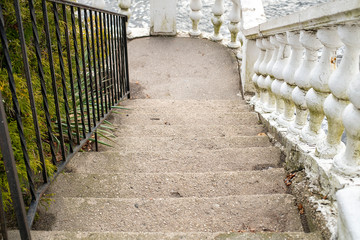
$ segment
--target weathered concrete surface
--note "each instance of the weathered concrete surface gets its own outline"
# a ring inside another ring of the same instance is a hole
[[[286,193],[286,187],[283,182],[285,175],[285,170],[278,168],[259,171],[225,172],[187,173],[138,173],[100,174],[86,174],[64,173],[59,178],[51,187],[50,191],[56,195],[64,197],[85,197],[124,198],[148,198],[171,197],[175,198],[190,197],[214,197],[236,195],[278,194],[281,193]],[[81,182],[81,184],[73,185],[74,182]]]
[[[132,96],[139,99],[126,101],[120,105],[132,110],[119,109],[110,120],[117,129],[111,147],[100,146],[100,152],[80,153],[69,163],[65,172],[49,190],[52,201],[48,211],[40,208],[39,217],[33,229],[55,231],[56,238],[81,239],[211,239],[222,233],[244,231],[256,231],[259,239],[275,237],[260,232],[304,232],[296,201],[288,192],[284,183],[284,170],[280,168],[282,156],[278,148],[272,145],[257,117],[237,95],[239,83],[237,63],[229,52],[220,45],[208,41],[189,39],[154,38],[130,41],[131,73],[134,89]],[[41,231],[43,239],[52,237]],[[63,236],[60,231],[66,231]]]
[[[79,153],[75,159],[67,166],[67,172],[84,173],[127,173],[131,172],[142,173],[157,173],[166,172],[170,173],[179,172],[208,172],[231,171],[243,171],[267,169],[270,167],[275,168],[280,166],[280,149],[273,147],[255,147],[253,148],[229,149],[214,150],[210,151],[206,150],[168,151],[162,151],[158,149],[154,152],[141,152],[141,151],[130,153],[113,152],[85,153]]]
[[[136,98],[177,99],[194,99],[203,100],[207,99],[211,100],[218,99],[237,99],[240,87],[239,72],[236,58],[231,51],[217,43],[201,39],[181,38],[153,37],[133,40],[128,43],[128,51],[129,57],[131,86],[133,91],[132,96]]]
[[[105,240],[103,239],[112,240],[157,240],[161,239],[174,240],[224,240],[296,240],[319,240],[321,236],[316,233],[303,233],[299,232],[291,233],[292,232],[282,233],[250,232],[225,234],[217,233],[196,232],[186,233],[173,233],[157,232],[135,233],[113,232],[81,232],[59,231],[32,231],[32,237],[36,240],[62,240],[66,239],[77,240]],[[11,231],[9,234],[10,239],[20,239],[20,236],[18,232]]]
[[[115,231],[138,232],[212,232],[245,230],[247,227],[261,231],[302,231],[302,226],[299,220],[294,217],[299,213],[291,195],[277,194],[266,195],[254,195],[232,196],[209,198],[199,198],[195,197],[183,198],[139,198],[133,199],[111,198],[74,198],[68,197],[60,198],[54,197],[55,202],[49,207],[48,211],[43,213],[41,219],[33,226],[38,230],[94,231]]]

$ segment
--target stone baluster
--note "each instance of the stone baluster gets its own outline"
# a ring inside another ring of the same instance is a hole
[[[215,0],[215,2],[212,8],[212,12],[214,16],[211,19],[212,22],[214,26],[214,31],[213,35],[211,35],[210,39],[214,41],[220,41],[224,38],[223,37],[220,32],[220,29],[222,25],[224,20],[223,21],[224,6],[224,0]]]
[[[316,32],[304,30],[300,32],[300,42],[305,50],[304,59],[300,67],[296,71],[294,77],[295,83],[297,85],[292,93],[292,98],[296,107],[296,117],[294,123],[293,121],[288,130],[295,134],[300,134],[302,129],[307,124],[308,109],[306,103],[306,95],[308,91],[311,87],[310,82],[311,71],[315,66],[318,59],[318,55],[317,51],[321,48],[321,44],[316,36]]]
[[[265,79],[267,76],[267,66],[269,63],[271,59],[273,51],[273,47],[270,43],[268,38],[263,38],[262,41],[262,45],[265,51],[265,55],[263,61],[260,63],[259,68],[259,72],[260,74],[257,80],[257,83],[259,87],[260,91],[260,106],[262,111],[263,111],[268,99],[268,89],[265,83]]]
[[[290,51],[289,47],[287,44],[286,34],[276,34],[276,39],[279,44],[279,49],[278,53],[277,60],[275,63],[272,71],[275,78],[271,86],[271,89],[275,96],[276,100],[276,109],[273,113],[272,119],[276,119],[283,113],[284,109],[284,102],[281,96],[281,92],[280,92],[282,84],[283,84],[283,72],[284,66],[286,66],[289,59]]]
[[[285,67],[283,72],[284,82],[281,87],[280,93],[284,101],[285,108],[283,113],[278,119],[279,124],[284,127],[288,127],[295,117],[294,114],[295,110],[295,106],[292,97],[292,92],[296,86],[294,77],[296,70],[301,66],[303,49],[299,40],[299,32],[287,32],[287,41],[291,48],[290,57],[288,63]]]
[[[131,16],[131,11],[130,9],[132,1],[130,0],[119,0],[119,6],[121,10],[120,13],[126,15],[128,19],[127,20],[126,24],[127,34],[131,34],[131,30],[128,27],[128,23]]]
[[[201,18],[202,18],[202,14],[201,10],[203,5],[201,0],[190,0],[190,9],[191,7],[190,17],[192,21],[192,28],[189,33],[191,37],[197,37],[201,35],[201,31],[198,29],[198,25]]]
[[[237,36],[240,30],[241,13],[241,9],[240,0],[230,0],[233,2],[233,6],[229,16],[230,22],[228,27],[231,34],[231,40],[228,44],[228,47],[231,48],[235,49],[240,47],[240,43],[241,42],[237,41]]]
[[[103,9],[105,9],[105,4],[104,0],[93,0],[92,2],[92,6],[96,8]]]
[[[334,169],[348,175],[353,175],[355,174],[360,175],[360,72],[350,83],[348,90],[348,96],[351,103],[346,107],[344,111],[342,116],[343,122],[345,129],[347,138],[346,147],[345,151],[335,156],[334,161]],[[360,35],[359,33],[356,39],[359,39]],[[356,47],[360,48],[360,44]]]
[[[262,39],[256,39],[256,45],[259,50],[260,48],[260,52],[256,61],[254,65],[254,72],[255,72],[252,78],[252,81],[254,85],[255,89],[255,95],[251,100],[252,103],[256,105],[260,103],[260,90],[257,81],[260,75],[259,68],[260,65],[264,59],[265,55],[265,49],[262,44]]]
[[[321,127],[323,120],[325,116],[323,106],[325,99],[329,96],[330,92],[328,85],[328,81],[334,69],[336,53],[336,49],[342,45],[336,29],[337,28],[333,27],[331,28],[325,28],[317,30],[317,37],[323,46],[320,60],[319,61],[311,73],[310,80],[310,85],[313,87],[306,93],[306,104],[309,110],[309,121],[302,131],[300,139],[304,142],[314,146],[325,134]]]
[[[344,43],[345,49],[343,57],[339,67],[334,71],[329,80],[329,87],[332,93],[326,99],[324,103],[324,111],[328,121],[328,133],[326,139],[318,143],[315,154],[321,158],[332,158],[337,154],[342,151],[345,146],[341,141],[341,137],[343,133],[344,129],[342,114],[345,108],[349,103],[349,99],[347,93],[350,81],[352,80],[359,71],[360,35],[360,28],[353,25],[344,25],[338,27],[338,33],[342,42]],[[351,131],[355,132],[357,128]]]
[[[278,52],[279,50],[279,46],[278,41],[277,41],[275,36],[270,36],[270,41],[268,41],[268,45],[269,44],[266,48],[272,51],[271,55],[271,59],[267,65],[266,68],[266,73],[267,75],[264,83],[268,93],[268,99],[266,103],[263,108],[263,111],[267,113],[273,112],[275,109],[275,102],[276,102],[274,93],[272,92],[271,87],[274,80],[273,69],[274,66],[277,59]]]

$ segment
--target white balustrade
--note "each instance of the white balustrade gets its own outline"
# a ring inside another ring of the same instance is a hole
[[[297,69],[300,65],[302,61],[302,57],[303,49],[299,40],[299,32],[287,32],[287,41],[291,48],[291,52],[290,57],[288,63],[285,68],[283,74],[284,79],[284,83],[282,84],[280,92],[282,97],[284,100],[284,104],[285,106],[283,114],[276,120],[280,125],[284,127],[288,127],[295,117],[294,114],[295,110],[295,106],[292,97],[292,92],[296,86],[295,85],[295,81],[294,76]]]
[[[273,113],[271,118],[276,119],[284,112],[284,102],[281,96],[281,86],[283,83],[283,70],[285,65],[287,65],[287,62],[289,58],[289,48],[287,45],[287,41],[286,34],[276,34],[276,41],[277,41],[279,45],[279,49],[277,59],[273,67],[273,74],[275,78],[271,86],[271,89],[275,96],[276,102],[276,109]]]
[[[260,90],[260,107],[262,111],[267,103],[268,97],[268,88],[266,84],[265,83],[265,79],[267,75],[267,66],[269,63],[271,59],[273,50],[273,46],[269,43],[269,38],[263,38],[261,47],[265,50],[265,55],[262,62],[260,63],[259,68],[259,72],[260,74],[257,80],[257,83]]]
[[[324,103],[324,111],[328,121],[328,132],[327,137],[324,141],[320,141],[317,145],[315,154],[321,158],[332,158],[346,147],[341,141],[341,137],[343,133],[344,129],[342,117],[342,113],[349,102],[347,92],[350,82],[359,71],[360,35],[360,30],[357,26],[349,25],[338,26],[338,33],[342,42],[344,43],[345,49],[343,57],[339,67],[331,76],[329,80],[329,87],[332,94],[327,97]]]
[[[330,92],[328,85],[328,81],[335,68],[336,51],[342,44],[338,35],[335,27],[331,27],[329,28],[322,28],[317,31],[317,37],[323,46],[320,59],[311,73],[310,80],[310,85],[313,87],[306,93],[306,103],[309,110],[309,116],[310,116],[308,124],[304,127],[301,133],[301,140],[306,143],[313,145],[317,143],[320,139],[325,137],[325,134],[321,127],[323,120],[325,116],[323,106],[325,99],[329,96]]]
[[[268,95],[268,98],[265,105],[263,107],[263,111],[267,113],[272,113],[275,109],[275,102],[276,102],[274,94],[271,89],[272,82],[274,81],[273,72],[273,68],[277,58],[277,56],[279,49],[279,45],[275,37],[276,36],[270,36],[269,41],[266,42],[267,48],[269,52],[268,54],[271,55],[271,59],[267,65],[266,68],[266,73],[267,75],[264,82],[264,86],[266,87]]]
[[[346,107],[344,111],[342,116],[343,124],[345,128],[347,138],[346,147],[345,151],[335,156],[334,161],[334,168],[338,171],[342,172],[349,175],[355,174],[360,175],[360,73],[357,73],[356,77],[352,79],[347,90],[348,97],[351,103]],[[348,71],[355,71],[359,72],[359,63],[360,45],[359,41],[360,37],[360,26],[351,26],[346,29],[351,31],[351,36],[349,40],[347,39],[344,41],[348,41],[346,46],[351,45],[352,49],[348,50],[354,51],[352,55],[354,64],[353,69]],[[337,96],[344,96],[340,90],[334,94],[340,94]],[[345,32],[345,37],[349,38],[348,37],[349,32]],[[342,30],[339,28],[339,34],[342,34]]]
[[[119,0],[119,6],[121,10],[120,13],[126,15],[128,19],[127,20],[126,24],[127,30],[127,34],[131,34],[131,30],[128,27],[128,23],[131,16],[131,11],[130,9],[132,1],[130,0]]]
[[[224,14],[224,0],[215,0],[215,2],[212,8],[212,12],[214,16],[211,19],[212,22],[214,26],[214,31],[213,35],[210,36],[210,39],[214,41],[220,41],[224,38],[223,37],[220,32],[220,29],[222,25],[224,20],[222,15]]]
[[[241,5],[240,0],[231,0],[233,3],[232,9],[229,16],[230,22],[228,27],[231,34],[231,40],[228,44],[228,47],[231,48],[235,49],[240,47],[241,45],[239,41],[237,41],[237,36],[240,30],[241,12]]]
[[[201,35],[201,31],[198,29],[198,25],[201,18],[202,18],[202,14],[201,10],[203,5],[201,0],[190,0],[190,9],[191,7],[190,17],[192,21],[192,28],[189,32],[190,36],[195,37],[197,37]]]
[[[305,50],[304,59],[300,67],[296,71],[294,77],[295,82],[297,86],[295,88],[292,93],[292,98],[296,107],[296,117],[294,123],[293,121],[288,130],[295,134],[300,134],[302,129],[307,123],[308,110],[305,97],[308,91],[311,87],[310,82],[310,77],[312,69],[314,68],[317,61],[318,57],[317,51],[321,48],[321,44],[317,38],[315,32],[311,31],[300,31],[300,42]]]
[[[265,55],[265,49],[262,44],[262,40],[261,39],[257,39],[256,41],[256,45],[260,50],[260,52],[256,61],[254,65],[254,72],[255,72],[252,78],[252,81],[254,85],[255,89],[255,95],[252,99],[251,102],[256,105],[258,105],[260,102],[260,90],[257,81],[260,76],[259,67],[262,62],[263,62]]]

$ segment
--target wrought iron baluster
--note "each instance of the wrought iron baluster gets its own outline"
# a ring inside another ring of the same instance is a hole
[[[86,131],[85,120],[83,102],[83,98],[82,93],[83,95],[81,84],[81,80],[80,67],[79,58],[78,47],[77,38],[76,25],[74,7],[72,6],[70,7],[71,15],[72,29],[72,33],[74,49],[75,56],[76,72],[78,88],[79,101],[81,118],[82,130],[83,138],[86,138]]]
[[[127,44],[127,40],[126,35],[127,37],[126,26],[126,16],[123,20],[123,32],[124,48],[125,66],[125,75],[126,89],[126,93],[129,99],[130,99],[130,89],[129,76],[128,59]]]
[[[59,57],[60,68],[61,74],[61,78],[63,93],[64,103],[65,107],[65,111],[67,127],[69,142],[69,149],[71,154],[73,152],[72,139],[72,134],[71,123],[69,113],[69,107],[67,93],[65,70],[63,57],[62,50],[63,52],[61,41],[61,33],[59,25],[59,18],[58,14],[57,5],[56,3],[53,3],[53,9],[54,17],[56,32],[57,45]]]
[[[26,212],[17,172],[14,155],[12,149],[11,141],[7,121],[7,115],[6,117],[2,96],[0,91],[0,146],[4,162],[13,204],[18,225],[22,239],[31,239],[30,230],[26,217]],[[2,7],[0,4],[0,32],[2,48],[9,80],[10,84],[10,89],[13,95],[13,101],[15,114],[17,119],[17,123],[20,134],[20,140],[25,160],[25,165],[29,165],[26,143],[23,132],[20,108],[17,99],[11,61],[9,51],[8,42],[5,30],[4,18],[3,16]],[[33,183],[31,169],[27,168],[28,181],[30,186],[30,191],[32,198],[35,194],[35,191]]]
[[[47,183],[48,179],[46,168],[42,143],[41,136],[38,119],[37,115],[36,106],[33,90],[32,81],[31,79],[30,68],[28,60],[28,56],[26,46],[24,31],[22,19],[21,15],[20,4],[18,0],[15,0],[14,3],[15,13],[17,21],[19,37],[20,41],[22,55],[22,59],[24,67],[24,72],[27,85],[28,92],[30,103],[35,133],[37,147],[38,149],[39,157],[42,169],[43,181]],[[35,198],[31,199],[34,200]]]
[[[84,86],[85,93],[86,107],[87,114],[88,132],[92,131],[91,130],[91,126],[90,107],[88,93],[88,88],[86,66],[86,62],[85,51],[83,35],[82,22],[82,17],[81,10],[82,9],[78,8],[78,23],[79,27],[80,43],[81,47],[82,63],[83,72]],[[88,20],[84,19],[86,23],[86,21]],[[86,11],[85,9],[84,12]]]
[[[46,124],[47,128],[47,132],[49,140],[50,150],[52,158],[52,162],[55,166],[56,164],[56,155],[54,147],[53,135],[51,123],[47,93],[46,85],[45,80],[45,76],[43,68],[40,46],[40,44],[39,37],[37,27],[37,23],[34,4],[33,5],[33,0],[29,0],[29,7],[32,25],[34,41],[35,53],[36,53],[38,68],[38,72],[40,80],[41,88],[41,92],[43,100],[43,104],[45,113]]]
[[[96,10],[94,13],[95,17],[95,27],[97,50],[97,54],[98,62],[97,60],[98,65],[99,83],[100,96],[101,108],[101,117],[104,117],[104,109],[103,90],[102,78],[101,69],[101,61],[99,36],[99,32],[98,17]],[[100,22],[100,26],[101,28],[101,24]],[[100,19],[100,16],[99,17]]]
[[[105,108],[105,113],[107,113],[109,108],[108,107],[108,90],[107,86],[108,86],[106,79],[108,78],[108,75],[107,66],[105,68],[105,54],[107,50],[106,49],[106,34],[104,30],[104,38],[103,35],[103,24],[105,27],[105,18],[102,17],[106,15],[104,14],[103,14],[99,13],[99,17],[100,33],[101,46],[102,58],[103,75],[102,79],[104,79],[103,83],[104,85],[104,90]],[[104,46],[105,44],[105,48]],[[107,64],[107,60],[106,63]]]
[[[109,57],[109,63],[110,79],[110,83],[111,101],[111,106],[114,106],[115,101],[114,100],[115,95],[114,90],[114,77],[112,53],[112,37],[110,29],[111,29],[111,19],[110,14],[107,14],[107,29],[108,39]]]
[[[100,121],[100,114],[99,97],[97,73],[96,54],[95,43],[94,32],[93,15],[91,10],[89,11],[90,21],[90,30],[91,36],[92,50],[94,74],[94,82],[96,97],[96,104],[97,116],[97,120]],[[95,122],[96,124],[96,120],[95,118]]]
[[[56,115],[58,124],[60,147],[61,148],[62,160],[65,161],[66,157],[66,155],[64,141],[62,129],[61,118],[60,110],[56,80],[54,65],[53,55],[52,50],[52,46],[49,27],[48,15],[46,3],[46,0],[42,0],[42,6],[44,22],[44,26],[48,51],[49,62],[51,75],[54,98],[56,111]]]
[[[63,19],[65,26],[64,26],[66,45],[67,56],[69,75],[70,84],[72,99],[72,104],[74,119],[77,143],[78,145],[80,142],[80,136],[79,131],[77,111],[76,100],[74,85],[73,72],[70,43],[69,34],[68,23],[67,16],[66,5],[62,5]]]

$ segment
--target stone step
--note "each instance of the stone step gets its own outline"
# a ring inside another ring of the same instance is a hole
[[[114,198],[149,198],[172,197],[176,198],[189,197],[213,197],[237,195],[275,194],[286,193],[286,187],[284,183],[285,173],[283,169],[277,168],[259,171],[255,171],[204,173],[131,173],[109,174],[90,174],[66,173],[59,176],[57,181],[52,185],[48,191],[62,197],[95,197]]]
[[[139,151],[130,153],[110,152],[102,152],[78,153],[67,166],[67,172],[88,173],[145,173],[198,172],[239,171],[259,170],[266,169],[270,167],[275,168],[280,166],[280,161],[281,153],[279,149],[271,146],[272,147],[256,147],[233,149],[225,149],[208,151],[206,150],[174,151],[161,151],[161,149],[156,149],[159,151],[149,152],[143,152]]]
[[[170,109],[176,109],[179,111],[194,110],[211,112],[218,111],[225,111],[230,112],[242,110],[246,111],[251,110],[251,107],[243,100],[238,99],[234,100],[183,100],[161,99],[133,99],[121,102],[120,106],[131,109],[137,109],[145,111],[151,111],[153,110],[158,111]]]
[[[175,110],[171,113],[155,113],[129,112],[125,112],[118,114],[113,114],[109,121],[117,125],[121,124],[132,125],[251,125],[259,125],[259,119],[257,114],[253,112],[229,113],[222,113],[210,112],[206,113],[192,112],[186,112],[182,113]]]
[[[126,125],[120,124],[116,129],[115,135],[118,136],[141,137],[145,136],[148,137],[186,137],[190,138],[203,137],[217,137],[240,136],[247,136],[262,135],[266,131],[262,125],[254,125],[250,126],[246,125],[186,125],[188,126],[182,125]]]
[[[210,150],[214,150],[226,148],[237,148],[260,147],[269,147],[271,144],[267,136],[241,136],[237,137],[214,137],[210,138],[204,137],[189,138],[167,137],[120,137],[114,138],[112,142],[108,143],[113,147],[109,147],[104,145],[99,145],[99,151],[119,151],[123,152],[144,151],[156,151],[160,149],[164,151],[198,150],[203,149]]]
[[[39,209],[39,219],[33,226],[35,230],[74,231],[93,231],[146,232],[218,232],[239,231],[249,229],[255,229],[259,231],[265,231],[296,232],[303,231],[298,212],[294,199],[291,195],[283,194],[274,194],[270,195],[249,195],[208,198],[159,198],[125,199],[103,198],[54,198],[47,210]]]
[[[112,240],[156,240],[160,239],[167,240],[218,240],[287,240],[318,240],[322,239],[320,234],[316,233],[290,232],[283,233],[273,232],[255,232],[233,233],[228,234],[226,233],[209,233],[203,232],[181,233],[148,232],[140,233],[116,232],[80,232],[58,231],[31,231],[32,238],[36,240],[61,240],[65,239],[80,240],[105,240],[103,239]],[[9,231],[9,239],[20,239],[19,231]]]

